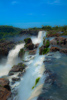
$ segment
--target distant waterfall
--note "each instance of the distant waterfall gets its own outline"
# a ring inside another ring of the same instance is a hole
[[[32,37],[32,42],[35,44],[43,42],[44,41],[42,41],[44,36],[46,36],[46,32],[44,31],[39,31],[38,33],[38,37],[36,38],[37,37],[33,38]]]

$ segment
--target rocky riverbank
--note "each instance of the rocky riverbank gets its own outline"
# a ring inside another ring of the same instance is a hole
[[[11,83],[11,85],[13,85],[17,82],[19,81],[20,83],[21,79],[26,71],[25,68],[26,70],[27,65],[24,63],[30,63],[30,60],[32,61],[31,59],[34,59],[33,55],[36,55],[38,49],[39,49],[39,53],[40,57],[42,55],[46,55],[47,58],[48,56],[47,60],[46,58],[43,63],[44,63],[44,66],[47,62],[49,65],[53,63],[53,60],[56,58],[52,58],[54,54],[55,51],[55,53],[58,52],[61,54],[63,53],[67,54],[67,38],[60,37],[56,37],[52,40],[49,40],[49,38],[47,39],[43,38],[43,42],[41,46],[39,48],[39,43],[35,44],[34,45],[31,38],[28,38],[24,39],[25,45],[23,48],[21,48],[18,54],[19,60],[20,58],[21,62],[17,64],[12,66],[7,76]],[[45,85],[49,87],[49,85],[53,87],[53,86],[59,88],[61,88],[61,83],[59,82],[57,76],[58,78],[57,73],[53,72],[49,67],[48,69],[46,65],[46,69],[43,75],[46,76],[47,76],[44,82]],[[9,84],[9,81],[4,78],[0,78],[0,100],[7,100],[9,96],[10,96],[12,91],[11,92],[11,88]],[[0,54],[3,56],[7,56],[10,49],[11,50],[15,45],[15,43],[13,42],[5,41],[7,42],[3,41],[5,42],[0,42],[1,50],[2,53]],[[41,96],[39,96],[37,100],[55,100],[51,98],[50,97],[48,98]],[[22,58],[23,58],[23,54],[24,56],[26,52],[28,52],[28,56],[30,56],[30,59],[28,59],[24,61]],[[48,93],[46,91],[51,91],[45,87],[43,87],[43,89],[44,91],[42,91],[46,93],[44,94]],[[35,65],[38,66],[38,64],[34,62]],[[47,54],[50,53],[50,55]],[[50,58],[51,56],[51,59],[48,59]],[[38,80],[37,84],[39,82]],[[5,46],[6,44],[6,48]],[[10,78],[12,79],[9,79]],[[40,81],[40,78],[39,79]]]

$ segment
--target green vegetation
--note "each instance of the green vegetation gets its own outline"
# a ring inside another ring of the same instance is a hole
[[[59,44],[59,41],[57,41],[57,44]]]
[[[31,42],[31,39],[29,38],[28,38],[24,39],[24,40],[26,44]]]
[[[23,56],[25,52],[24,49],[21,49],[19,53],[19,57],[22,57]]]
[[[43,24],[41,28],[36,27],[27,29],[28,30],[24,29],[16,28],[12,26],[8,26],[6,25],[4,26],[0,26],[0,39],[4,39],[12,37],[16,35],[20,35],[22,33],[23,34],[24,33],[28,34],[27,33],[29,34],[30,31],[38,31],[43,30],[48,31],[48,34],[54,34],[52,35],[59,33],[59,35],[67,35],[67,25],[63,26],[54,26],[54,27],[47,25],[49,26],[43,26]],[[60,33],[61,32],[63,33]]]
[[[31,88],[34,89],[38,82],[39,82],[40,78],[41,77],[38,77],[35,82],[35,85]]]
[[[22,29],[13,27],[14,26],[0,26],[0,39],[12,37],[13,36],[19,34]]]
[[[45,44],[45,37],[43,37],[43,44]]]
[[[22,64],[23,67],[25,67],[25,64]]]
[[[66,31],[62,33],[61,36],[63,35],[67,35],[67,31]]]
[[[50,44],[49,40],[46,40],[45,46],[48,48]]]
[[[43,55],[48,53],[50,50],[49,48],[44,48],[42,52]]]

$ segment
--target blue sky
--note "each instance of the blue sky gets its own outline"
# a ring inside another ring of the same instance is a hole
[[[23,28],[36,27],[41,27],[43,25],[52,25],[50,26],[59,25],[67,25],[67,0],[0,0],[0,25],[11,25],[17,27]]]

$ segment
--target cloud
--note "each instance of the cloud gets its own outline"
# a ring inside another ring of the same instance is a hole
[[[16,1],[12,1],[11,4],[14,5],[19,3]]]

